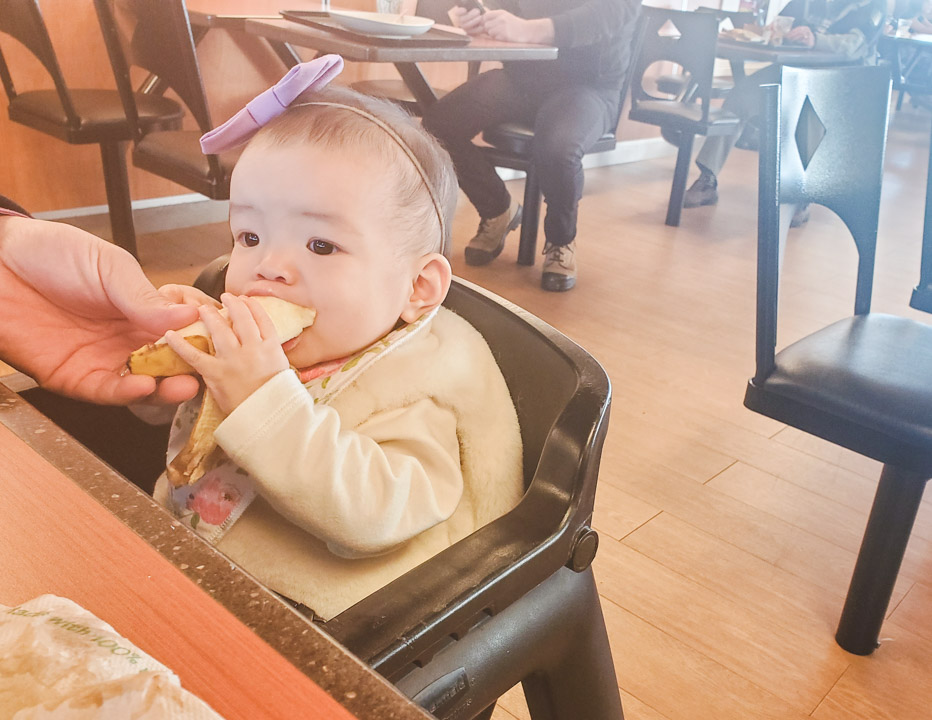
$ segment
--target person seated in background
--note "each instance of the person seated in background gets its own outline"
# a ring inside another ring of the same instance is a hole
[[[792,29],[783,36],[783,43],[840,54],[853,61],[872,64],[876,61],[876,42],[882,31],[886,9],[886,0],[793,0],[783,8],[779,15],[794,18]],[[762,85],[780,83],[780,65],[774,63],[737,82],[724,101],[722,107],[740,117],[733,134],[713,136],[705,139],[695,161],[701,174],[685,193],[683,207],[690,208],[716,204],[718,200],[718,177],[736,141],[749,120],[757,116],[760,108],[759,89]],[[808,220],[808,207],[798,208],[792,223],[794,227]]]
[[[916,34],[932,34],[932,0],[923,0],[921,7],[910,25],[910,32]]]
[[[219,153],[248,142],[231,177],[230,224],[234,242],[221,301],[230,314],[226,319],[205,295],[199,312],[211,336],[215,355],[199,351],[174,332],[166,342],[203,377],[205,393],[177,409],[169,442],[169,467],[195,434],[200,407],[208,393],[224,418],[210,435],[219,449],[198,480],[193,474],[176,484],[163,474],[153,495],[183,522],[301,610],[327,620],[516,505],[523,492],[522,445],[516,412],[503,376],[482,336],[461,317],[441,306],[451,284],[451,268],[445,254],[458,192],[452,162],[438,143],[398,106],[344,88],[324,87],[342,68],[342,59],[331,54],[296,66],[276,85],[201,140],[204,152]],[[316,320],[296,337],[282,344],[256,296],[270,296],[316,310]]]
[[[467,265],[485,265],[502,253],[507,235],[521,223],[521,207],[511,196],[489,160],[473,140],[483,130],[507,122],[525,123],[534,128],[533,153],[547,210],[544,220],[545,248],[541,287],[547,291],[566,291],[575,286],[577,275],[576,249],[577,215],[584,184],[583,155],[618,120],[621,89],[628,69],[630,49],[640,0],[486,0],[487,10],[452,7],[450,17],[470,35],[487,35],[496,40],[557,45],[559,52],[557,60],[505,63],[503,68],[481,73],[436,102],[424,112],[423,125],[440,140],[453,159],[460,186],[480,215],[479,228],[464,250]]]

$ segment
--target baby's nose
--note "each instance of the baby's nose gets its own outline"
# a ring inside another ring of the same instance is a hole
[[[281,282],[290,282],[294,276],[293,263],[283,254],[274,252],[265,254],[255,270],[262,279]]]

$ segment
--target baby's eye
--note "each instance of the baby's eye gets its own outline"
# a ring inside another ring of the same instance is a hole
[[[313,238],[308,243],[307,247],[312,252],[319,255],[328,255],[333,253],[337,248],[331,243],[325,240],[318,238]]]
[[[237,241],[246,247],[253,247],[259,244],[260,240],[257,234],[250,232],[242,232],[237,237]]]

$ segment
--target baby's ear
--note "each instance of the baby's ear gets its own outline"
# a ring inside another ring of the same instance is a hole
[[[433,253],[420,257],[415,268],[416,273],[413,280],[411,294],[401,314],[401,319],[408,323],[413,322],[442,303],[446,296],[452,280],[452,271],[449,261],[442,255],[438,253]]]

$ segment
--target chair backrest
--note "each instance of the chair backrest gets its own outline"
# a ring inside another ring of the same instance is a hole
[[[640,102],[661,100],[670,102],[669,97],[652,94],[653,83],[644,84],[644,75],[651,66],[660,62],[671,62],[681,67],[695,89],[689,98],[693,102],[699,102],[702,110],[701,121],[707,123],[709,114],[719,20],[716,14],[711,12],[688,12],[650,7],[641,7],[644,21],[636,41],[636,58],[630,80],[631,109],[635,110]],[[672,27],[673,33],[667,33],[668,22]]]
[[[129,71],[133,67],[142,68],[158,79],[159,87],[170,87],[181,99],[196,121],[201,132],[205,133],[213,128],[196,52],[196,45],[184,0],[94,0],[95,5],[122,101],[133,130],[136,143],[141,137],[134,92]]]
[[[773,371],[776,342],[777,308],[782,236],[789,222],[781,222],[781,207],[813,203],[828,207],[842,219],[854,240],[859,257],[854,312],[862,315],[870,311],[890,89],[889,69],[883,65],[820,69],[782,68],[782,84],[762,87],[761,137],[759,174],[756,380],[764,379]]]
[[[69,125],[79,127],[81,123],[65,81],[37,0],[0,0],[0,32],[10,35],[24,45],[41,63],[52,78]],[[0,49],[0,79],[10,102],[18,95],[13,82],[12,73]]]

